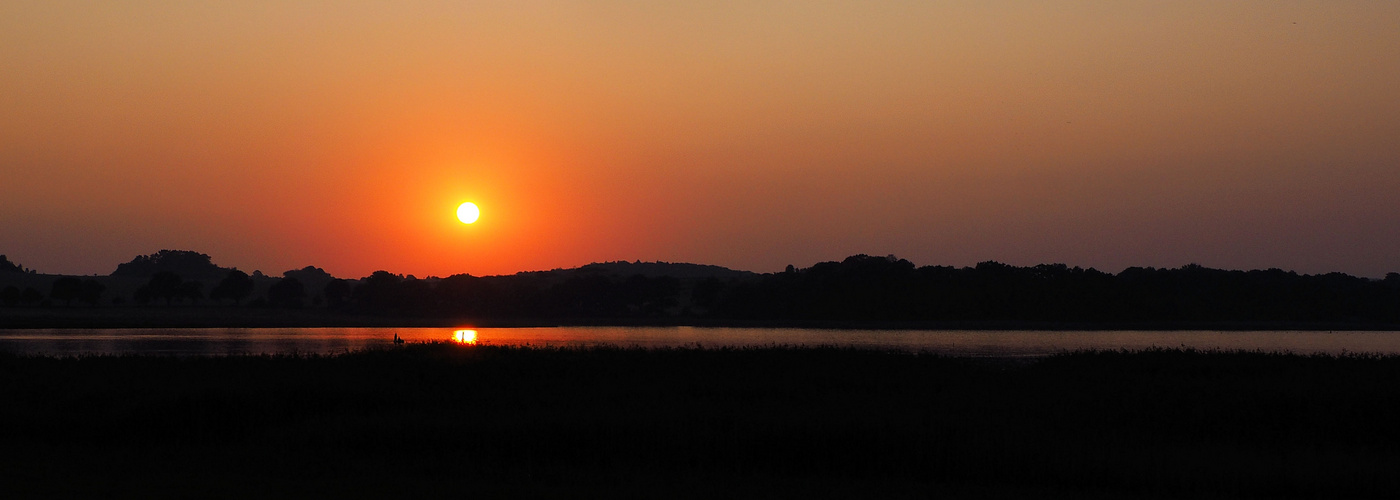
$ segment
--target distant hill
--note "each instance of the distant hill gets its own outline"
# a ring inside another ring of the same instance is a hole
[[[723,280],[755,278],[761,275],[752,272],[729,269],[720,266],[684,263],[615,261],[611,262],[592,263],[576,268],[555,269],[547,271],[535,271],[521,272],[511,275],[488,277],[493,280],[544,285],[556,283],[572,278],[587,276],[605,276],[615,278],[626,278],[639,275],[648,278],[670,277],[685,281],[695,281],[711,278]]]
[[[736,270],[714,265],[708,265],[684,263],[652,262],[635,262],[618,261],[614,262],[593,263],[577,268],[574,272],[593,273],[603,273],[620,276],[628,276],[641,275],[647,277],[672,277],[680,279],[696,279],[713,278],[726,279],[752,277],[758,275],[752,272]]]

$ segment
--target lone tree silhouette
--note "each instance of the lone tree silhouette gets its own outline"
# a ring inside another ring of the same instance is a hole
[[[52,299],[64,301],[68,305],[72,305],[73,301],[77,299],[82,295],[83,289],[83,281],[75,277],[63,277],[54,281],[51,286],[51,290],[49,295]]]
[[[255,284],[248,274],[236,269],[231,271],[209,292],[209,298],[215,300],[232,299],[236,307],[241,301],[251,295]]]

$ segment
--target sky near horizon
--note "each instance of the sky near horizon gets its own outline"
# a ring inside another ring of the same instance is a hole
[[[1378,276],[1400,269],[1400,1],[969,2],[901,1],[450,2],[76,1],[0,1],[0,254],[43,273],[106,274],[135,256],[169,248],[207,252],[217,264],[274,274],[312,264],[344,278],[382,270],[413,275],[502,274],[616,260],[695,262],[763,272],[861,254],[896,255],[922,265],[1063,263],[1117,272],[1128,266],[1265,268]],[[482,207],[477,224],[461,225],[454,211],[465,200]]]

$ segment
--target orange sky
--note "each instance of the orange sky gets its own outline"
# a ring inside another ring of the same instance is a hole
[[[167,248],[208,252],[216,263],[270,274],[314,264],[345,278],[382,270],[419,275],[514,273],[608,260],[686,261],[766,272],[862,253],[903,256],[918,264],[969,265],[988,259],[1020,265],[1059,262],[1116,272],[1127,266],[1269,268],[1381,276],[1400,264],[1400,2],[935,2],[709,1],[649,2],[72,2],[0,2],[0,253],[41,272],[105,274],[132,257]],[[482,206],[482,220],[471,227],[455,222],[455,206],[468,199]]]

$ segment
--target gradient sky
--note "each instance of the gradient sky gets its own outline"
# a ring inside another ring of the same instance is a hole
[[[1380,276],[1400,269],[1400,1],[1186,1],[1154,2],[975,1],[379,2],[0,1],[0,253],[43,273],[106,274],[132,257],[165,248],[208,252],[218,264],[274,274],[312,264],[347,278],[381,269],[416,275],[500,274],[618,260],[698,262],[766,272],[862,253],[905,257],[920,265],[971,265],[988,259],[1019,265],[1058,262],[1116,272],[1128,266],[1258,268]],[[468,199],[482,206],[482,221],[469,227],[455,221],[455,206]]]

